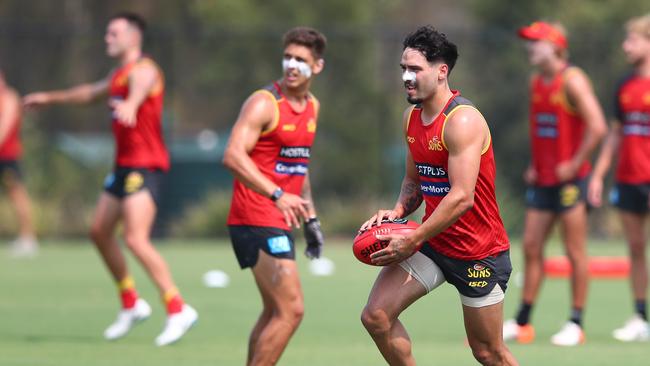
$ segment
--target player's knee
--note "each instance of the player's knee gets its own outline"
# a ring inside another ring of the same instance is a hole
[[[132,250],[141,248],[141,247],[147,243],[146,239],[139,235],[133,235],[127,234],[125,235],[124,236],[124,241],[127,247]]]
[[[503,351],[499,348],[490,347],[484,344],[472,346],[472,351],[473,355],[477,361],[483,365],[494,365],[501,364],[500,362],[503,358]]]
[[[98,225],[93,225],[90,230],[89,232],[89,236],[92,241],[96,243],[100,243],[104,241],[108,238],[110,238],[110,234],[104,229]]]
[[[361,316],[361,322],[370,334],[380,334],[389,331],[390,327],[390,320],[388,316],[384,310],[378,308],[374,308],[367,305],[363,310]]]
[[[282,312],[285,318],[292,326],[297,327],[303,319],[305,310],[304,309],[304,303],[302,298],[297,298],[288,303],[288,304]]]

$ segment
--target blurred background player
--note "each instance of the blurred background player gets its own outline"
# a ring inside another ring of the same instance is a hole
[[[514,365],[518,364],[504,343],[502,336],[503,301],[511,269],[508,238],[499,213],[495,195],[495,164],[489,127],[482,115],[471,102],[449,87],[448,78],[458,56],[457,47],[443,34],[429,26],[420,28],[404,39],[401,65],[408,102],[416,105],[405,110],[403,124],[407,147],[406,171],[398,200],[393,210],[381,210],[360,227],[364,230],[384,219],[392,220],[408,216],[425,201],[426,213],[420,227],[407,235],[376,236],[380,240],[390,241],[387,247],[370,255],[374,264],[384,266],[377,278],[361,317],[362,321],[389,365],[415,365],[410,340],[405,328],[398,318],[402,312],[417,300],[447,281],[455,286],[460,295],[467,338],[475,358],[483,365]],[[420,251],[415,252],[418,244],[425,242]]]
[[[312,144],[315,136],[319,107],[318,101],[309,91],[313,77],[321,72],[324,66],[323,54],[327,41],[319,31],[305,27],[297,27],[284,34],[283,78],[252,94],[244,104],[234,126],[222,161],[232,172],[235,178],[232,201],[227,222],[234,251],[242,269],[250,267],[262,298],[263,309],[250,335],[247,365],[273,365],[277,362],[303,317],[303,295],[295,261],[294,240],[290,230],[304,221],[304,232],[307,245],[305,253],[311,259],[320,257],[323,243],[323,237],[312,198],[308,170]]]
[[[520,29],[519,36],[526,40],[529,62],[537,70],[531,79],[530,132],[532,160],[523,177],[528,187],[526,194],[527,207],[523,240],[524,258],[524,282],[521,305],[515,319],[509,320],[504,324],[504,338],[522,343],[532,342],[535,336],[534,329],[530,323],[530,315],[543,279],[543,249],[555,222],[559,221],[561,225],[561,237],[572,268],[571,281],[572,307],[569,321],[550,339],[553,344],[565,346],[577,345],[585,341],[582,325],[582,315],[587,296],[588,276],[586,241],[587,229],[586,178],[590,170],[589,157],[606,132],[607,128],[601,107],[592,89],[590,81],[582,70],[569,64],[566,33],[561,25],[539,21]]]
[[[28,257],[36,255],[39,250],[32,219],[31,201],[21,177],[19,163],[22,153],[20,134],[22,115],[22,109],[20,97],[14,89],[7,85],[4,75],[0,70],[0,183],[4,188],[16,214],[19,229],[17,238],[11,244],[11,255],[18,257]]]
[[[142,42],[146,24],[140,16],[130,13],[122,13],[110,18],[105,37],[108,56],[118,60],[120,65],[103,80],[62,90],[29,94],[24,97],[24,106],[31,107],[62,103],[87,103],[108,95],[112,114],[112,127],[116,143],[116,162],[114,170],[105,180],[105,190],[100,196],[96,209],[91,230],[91,237],[118,286],[122,303],[122,307],[115,322],[107,328],[104,334],[105,338],[111,340],[125,336],[136,323],[149,317],[151,309],[147,302],[139,297],[122,252],[114,235],[117,224],[122,220],[124,241],[157,286],[167,309],[168,317],[163,331],[155,340],[156,345],[163,346],[174,342],[181,338],[198,318],[197,312],[183,300],[173,280],[167,264],[150,241],[150,233],[155,218],[157,206],[156,202],[162,176],[169,168],[169,158],[162,134],[161,118],[164,92],[164,76],[156,63],[142,52]]]
[[[617,88],[615,111],[615,120],[603,146],[590,181],[589,192],[590,203],[597,207],[602,205],[603,180],[612,164],[613,157],[618,154],[618,160],[615,179],[616,184],[610,195],[612,203],[618,207],[624,234],[629,246],[629,253],[631,264],[631,284],[635,310],[634,316],[622,327],[613,331],[613,337],[621,341],[646,341],[650,338],[646,303],[648,283],[645,224],[650,205],[650,13],[640,17],[629,20],[626,25],[627,34],[622,46],[628,62],[633,66],[633,72],[624,78]]]

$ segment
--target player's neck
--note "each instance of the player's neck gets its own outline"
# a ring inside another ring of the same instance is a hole
[[[453,95],[453,94],[448,85],[444,85],[444,87],[440,87],[438,91],[429,99],[424,101],[421,103],[422,109],[422,121],[427,124],[433,121],[443,110],[447,104],[449,100]]]
[[[120,58],[120,61],[121,65],[126,65],[128,64],[136,61],[142,57],[142,53],[141,49],[135,48],[125,52]]]
[[[301,103],[305,101],[309,94],[309,90],[311,82],[307,82],[299,87],[295,88],[288,88],[285,83],[282,80],[280,83],[281,93],[291,102],[297,103]]]
[[[644,78],[650,78],[650,56],[648,56],[642,61],[636,65],[635,66],[635,73],[640,76]]]
[[[568,64],[567,60],[560,58],[555,58],[547,61],[539,66],[539,72],[543,78],[548,80],[554,78],[557,74],[562,72],[566,68]]]

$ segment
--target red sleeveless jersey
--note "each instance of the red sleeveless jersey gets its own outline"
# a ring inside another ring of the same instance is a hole
[[[531,86],[530,119],[530,125],[529,129],[532,152],[532,164],[537,173],[538,178],[535,186],[553,186],[561,183],[556,176],[556,167],[562,162],[570,160],[576,153],[582,141],[585,128],[585,123],[569,103],[564,89],[565,75],[573,69],[569,67],[555,76],[551,82],[544,81],[541,75],[537,75],[533,78]],[[590,172],[590,163],[586,160],[578,171],[577,178],[585,178]]]
[[[22,120],[21,112],[20,107],[17,111],[18,115],[14,124],[13,128],[10,130],[5,139],[0,145],[0,160],[8,161],[12,161],[20,159],[22,152],[22,145],[20,139],[21,120]],[[3,112],[0,108],[0,116]]]
[[[622,126],[622,138],[619,148],[619,154],[616,175],[616,181],[622,183],[633,184],[650,183],[650,79],[632,75],[624,80],[620,85],[617,95],[616,115]]]
[[[428,244],[436,251],[448,257],[466,260],[481,259],[509,249],[509,240],[500,216],[495,194],[495,163],[491,139],[481,155],[479,171],[474,194],[474,205],[455,222],[441,233],[428,240]],[[425,126],[421,118],[422,109],[418,106],[414,107],[410,113],[407,130],[407,144],[418,171],[420,186],[426,206],[423,221],[426,221],[452,187],[448,175],[448,164],[449,154],[444,141],[444,127],[450,115],[461,108],[474,108],[470,101],[462,97],[457,91],[453,91],[454,95],[450,99],[440,115],[430,124]]]
[[[299,113],[294,110],[282,94],[279,84],[275,83],[255,93],[266,93],[274,102],[276,106],[275,118],[269,129],[263,132],[250,154],[251,158],[262,173],[285,191],[293,194],[300,195],[310,159],[311,148],[315,135],[317,124],[318,101],[310,94],[305,110]],[[272,227],[290,230],[285,221],[283,214],[276,208],[275,204],[271,199],[252,190],[236,179],[234,179],[233,195],[227,225],[242,225]]]
[[[129,94],[129,74],[135,66],[144,63],[150,63],[158,69],[159,79],[137,111],[136,125],[129,127],[124,125],[113,118],[112,128],[116,143],[116,165],[120,167],[126,167],[156,169],[167,171],[170,165],[169,158],[162,134],[162,111],[164,92],[164,77],[158,65],[148,57],[143,57],[116,70],[112,76],[110,84],[110,98],[125,100]]]

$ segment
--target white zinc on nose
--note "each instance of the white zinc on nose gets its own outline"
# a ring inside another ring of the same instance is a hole
[[[296,69],[301,74],[308,78],[312,75],[312,71],[310,66],[304,61],[299,61],[292,57],[293,58],[287,59],[283,59],[282,63],[283,71],[285,72],[289,69]]]
[[[414,71],[404,70],[404,71],[402,75],[402,80],[405,82],[415,82],[416,78],[416,74]]]

